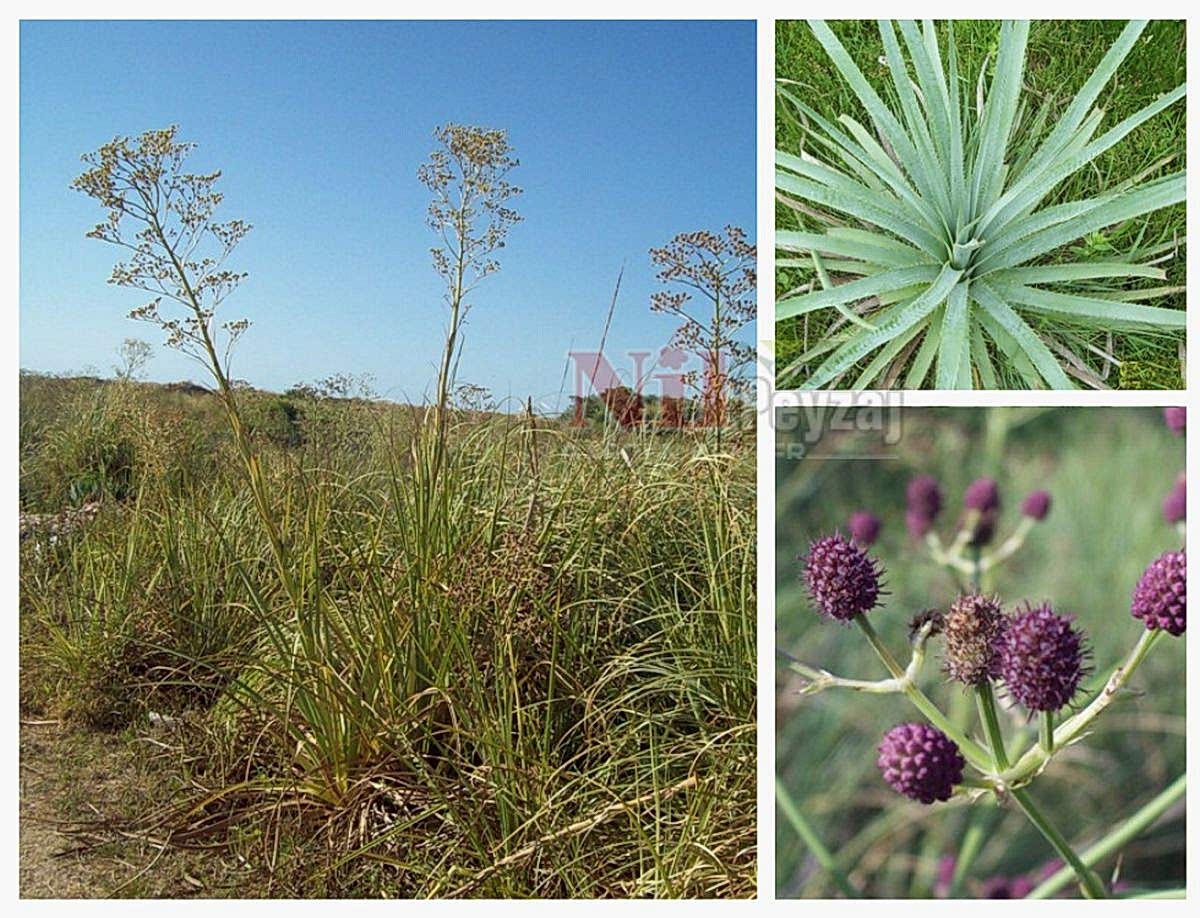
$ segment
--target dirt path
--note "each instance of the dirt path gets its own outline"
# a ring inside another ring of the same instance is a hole
[[[31,718],[22,720],[20,741],[20,895],[24,898],[164,898],[227,897],[253,894],[259,888],[249,874],[217,855],[171,850],[164,853],[135,841],[113,843],[82,853],[69,853],[80,843],[59,830],[65,824],[87,822],[100,817],[129,819],[161,807],[170,778],[138,752],[138,744],[124,736],[64,726],[58,723]]]
[[[118,737],[70,731],[53,722],[23,722],[20,734],[20,893],[22,897],[46,898],[77,898],[104,897],[119,881],[119,874],[128,870],[110,859],[93,855],[63,854],[75,845],[57,830],[57,824],[95,815],[84,802],[100,803],[118,771],[124,750]]]

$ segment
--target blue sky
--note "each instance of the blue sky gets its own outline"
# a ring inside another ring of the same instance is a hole
[[[674,324],[647,309],[656,281],[646,251],[682,231],[740,224],[753,234],[755,222],[755,34],[752,22],[521,23],[24,22],[21,29],[20,258],[20,366],[54,373],[93,367],[107,375],[126,336],[155,344],[150,379],[202,379],[202,371],[186,358],[160,347],[157,328],[125,318],[143,297],[105,283],[120,250],[83,237],[102,215],[95,202],[67,188],[80,169],[79,157],[115,136],[179,123],[181,138],[200,144],[188,165],[197,171],[223,169],[224,218],[240,217],[255,225],[233,264],[251,275],[226,306],[228,318],[248,317],[255,323],[235,353],[234,375],[275,391],[338,372],[371,373],[386,397],[419,401],[432,391],[445,315],[428,252],[434,238],[423,222],[428,197],[415,172],[433,148],[432,129],[449,120],[507,129],[522,163],[512,180],[526,190],[517,207],[526,219],[511,231],[499,274],[486,280],[474,299],[459,376],[504,396],[538,398],[549,409],[560,393],[568,349],[595,350],[620,265],[626,269],[607,351],[652,350],[666,344]]]

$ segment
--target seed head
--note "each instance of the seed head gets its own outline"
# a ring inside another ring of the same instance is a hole
[[[1068,704],[1075,694],[1085,673],[1085,659],[1087,655],[1083,634],[1073,627],[1071,618],[1055,613],[1049,604],[1033,607],[1027,604],[1025,610],[1010,618],[997,644],[998,672],[1009,694],[1016,700],[1032,711],[1056,711]]]
[[[955,784],[961,781],[965,760],[958,748],[942,731],[923,723],[908,723],[895,726],[885,735],[878,749],[879,753],[877,763],[886,782],[901,794],[926,804],[949,799]]]
[[[1186,407],[1165,407],[1163,410],[1163,417],[1167,427],[1173,432],[1179,435],[1184,435],[1186,426]]]
[[[1186,556],[1184,551],[1168,551],[1152,562],[1143,574],[1134,590],[1131,611],[1134,617],[1143,621],[1148,630],[1164,630],[1175,637],[1184,634],[1186,623]]]
[[[812,601],[820,612],[839,621],[847,621],[876,607],[881,591],[882,569],[878,561],[868,556],[864,550],[839,533],[817,539],[812,543],[805,559],[803,576]]]
[[[869,511],[859,510],[850,515],[847,526],[850,535],[854,542],[863,547],[867,547],[873,544],[878,538],[882,524],[880,519]]]
[[[1162,503],[1162,510],[1163,516],[1167,523],[1173,525],[1184,521],[1186,517],[1186,483],[1185,478],[1182,474],[1176,481],[1174,486]]]
[[[974,594],[960,596],[952,605],[943,620],[943,631],[946,639],[944,669],[951,678],[966,685],[977,685],[998,674],[997,661],[997,644],[1005,629],[1006,621],[998,599]]]
[[[1022,515],[1039,522],[1045,519],[1050,509],[1051,499],[1050,493],[1042,489],[1031,493],[1024,498],[1020,508]]]

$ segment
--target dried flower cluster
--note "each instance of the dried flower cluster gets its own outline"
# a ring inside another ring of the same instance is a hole
[[[87,236],[128,249],[127,260],[115,265],[108,283],[147,291],[153,298],[131,312],[131,318],[151,322],[167,332],[167,344],[209,365],[222,353],[221,367],[227,366],[230,348],[250,324],[245,318],[222,324],[226,341],[217,343],[213,320],[218,307],[248,275],[225,267],[230,256],[252,226],[238,219],[220,222],[214,218],[223,196],[215,187],[220,171],[200,174],[184,172],[184,164],[196,144],[177,140],[177,127],[148,131],[135,138],[118,137],[81,158],[89,168],[74,180],[72,188],[97,200],[108,212],[106,220],[96,225]],[[182,312],[167,308],[174,303]]]
[[[741,227],[726,226],[723,235],[704,230],[679,234],[662,247],[649,250],[652,263],[660,268],[656,278],[665,285],[686,288],[656,291],[651,297],[651,310],[682,320],[669,345],[697,355],[704,362],[703,381],[698,384],[695,374],[686,374],[685,383],[700,386],[706,425],[723,426],[729,393],[740,394],[749,387],[743,371],[754,358],[753,347],[736,339],[737,334],[756,317],[756,250]],[[703,313],[693,313],[689,304],[697,294],[705,301]]]
[[[951,678],[965,685],[976,685],[998,675],[997,651],[999,640],[1004,632],[1006,621],[997,598],[973,594],[958,597],[943,617],[942,630],[946,640],[944,662],[944,669]]]

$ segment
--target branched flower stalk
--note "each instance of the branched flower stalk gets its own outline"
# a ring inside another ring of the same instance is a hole
[[[750,386],[743,370],[753,361],[754,350],[735,336],[756,317],[756,247],[748,241],[745,230],[729,224],[722,234],[703,230],[679,234],[663,247],[649,250],[652,263],[659,268],[657,279],[672,289],[656,291],[651,297],[651,309],[681,321],[669,344],[698,356],[704,364],[703,379],[698,385],[694,374],[687,374],[684,381],[700,390],[705,425],[716,428],[718,437],[726,422],[729,394],[744,395]]]
[[[824,617],[857,626],[890,678],[874,681],[831,674],[781,651],[789,669],[803,677],[802,696],[841,689],[867,694],[904,694],[924,720],[892,727],[880,744],[879,765],[885,781],[902,794],[927,805],[962,795],[970,803],[991,795],[999,802],[1012,801],[1050,844],[1089,898],[1105,898],[1112,892],[1091,867],[1114,846],[1104,839],[1080,855],[1033,797],[1029,787],[1063,749],[1081,741],[1108,707],[1123,694],[1134,673],[1166,636],[1181,637],[1186,627],[1186,555],[1169,550],[1150,564],[1132,591],[1131,616],[1145,626],[1127,657],[1111,672],[1097,695],[1069,716],[1059,716],[1072,707],[1088,670],[1088,639],[1071,619],[1049,605],[1024,603],[1006,612],[999,598],[981,592],[981,575],[1014,556],[1050,509],[1050,494],[1041,490],[1028,495],[1021,505],[1022,518],[1014,533],[992,552],[984,550],[994,535],[1001,505],[998,484],[988,477],[975,481],[965,490],[963,514],[948,548],[932,529],[944,503],[939,485],[924,475],[908,485],[906,523],[910,534],[927,548],[933,561],[953,572],[964,591],[946,610],[930,609],[914,618],[910,627],[911,657],[903,667],[868,619],[884,604],[883,567],[867,551],[883,524],[868,511],[856,511],[849,520],[850,539],[836,533],[816,539],[803,557],[802,576],[815,610]],[[955,723],[919,686],[931,642],[942,641],[942,671],[974,695],[982,744]],[[1024,707],[1039,724],[1039,740],[1005,739],[997,709],[997,691],[1011,705]],[[1122,843],[1147,822],[1142,812],[1114,831]],[[1170,796],[1149,804],[1146,812],[1158,812],[1182,794],[1182,777]]]
[[[232,348],[251,324],[244,318],[217,323],[217,310],[248,275],[227,267],[229,259],[252,226],[239,218],[221,222],[215,215],[224,195],[215,188],[221,172],[192,173],[185,170],[185,161],[197,145],[177,139],[178,127],[147,131],[136,138],[118,137],[81,158],[88,168],[72,182],[72,188],[93,198],[107,211],[106,218],[86,235],[127,250],[127,260],[115,264],[108,283],[148,292],[152,298],[131,312],[129,317],[156,325],[166,334],[166,345],[199,362],[212,377],[246,473],[256,511],[270,545],[277,575],[294,609],[302,608],[305,601],[272,507],[260,460],[242,417],[229,370]]]
[[[500,269],[496,254],[505,246],[508,229],[523,219],[508,203],[523,192],[506,178],[519,164],[505,131],[452,123],[437,128],[434,134],[438,146],[418,171],[418,178],[433,195],[427,211],[427,224],[438,236],[441,243],[431,249],[434,267],[445,286],[444,300],[450,314],[437,378],[433,472],[435,481],[444,459],[449,396],[453,393],[463,327],[471,306],[469,296],[484,279]]]

